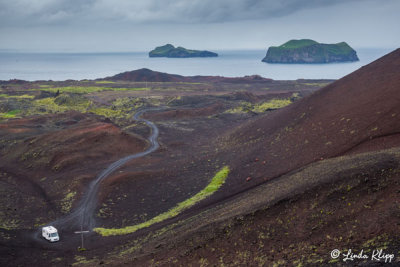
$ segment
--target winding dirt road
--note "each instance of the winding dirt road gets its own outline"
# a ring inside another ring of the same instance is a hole
[[[135,121],[143,122],[151,128],[151,134],[149,138],[150,146],[145,151],[127,156],[122,158],[108,166],[105,170],[100,173],[95,180],[90,183],[87,190],[79,204],[74,211],[67,215],[48,224],[56,227],[60,231],[68,229],[69,230],[80,230],[82,229],[91,231],[94,228],[95,224],[94,212],[97,205],[97,196],[101,182],[107,178],[119,168],[131,160],[145,156],[155,151],[159,148],[159,144],[157,140],[159,133],[158,127],[152,122],[142,118],[141,117],[145,112],[159,109],[145,109],[136,113],[133,117]]]

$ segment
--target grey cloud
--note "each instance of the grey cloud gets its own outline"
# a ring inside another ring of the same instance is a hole
[[[255,19],[265,19],[287,15],[302,9],[333,5],[344,2],[355,2],[364,0],[194,0],[190,1],[184,0],[85,0],[81,1],[61,0],[0,0],[0,20],[1,26],[18,26],[85,23],[90,23],[100,21],[116,21],[136,23],[156,23],[161,22],[184,23],[204,23],[225,22]]]
[[[278,45],[290,39],[309,38],[324,42],[347,41],[351,46],[366,47],[398,47],[400,34],[398,24],[399,0],[351,0],[341,3],[337,0],[329,4],[322,0],[312,0],[304,1],[296,0],[268,1],[250,0],[246,1],[232,0],[228,1],[208,0],[199,1],[159,0],[137,1],[107,0],[80,1],[66,0],[6,0],[0,0],[0,49],[11,49],[23,51],[145,51],[161,44],[170,43],[196,49],[263,49],[271,45]]]
[[[15,0],[11,1],[5,0],[0,0],[0,20],[1,26],[18,26],[43,25],[57,23],[65,23],[71,20],[78,19],[83,16],[84,13],[89,14],[92,6],[97,0],[83,0],[79,1],[59,0]]]

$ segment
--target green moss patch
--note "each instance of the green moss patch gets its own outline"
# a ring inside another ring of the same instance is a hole
[[[9,98],[24,99],[33,99],[34,97],[35,96],[26,94],[20,95],[14,95],[0,94],[0,97],[3,98]]]
[[[62,93],[55,97],[48,97],[40,99],[34,99],[29,103],[30,107],[20,115],[46,114],[53,113],[61,113],[72,110],[84,113],[92,113],[112,119],[126,119],[132,116],[132,110],[135,110],[141,107],[143,103],[140,99],[129,97],[119,98],[112,102],[111,105],[100,105],[98,106],[82,94],[74,93]],[[15,113],[6,114],[8,113],[0,113],[0,118],[11,118],[15,116]]]
[[[272,99],[270,101],[255,105],[252,110],[253,112],[260,113],[270,110],[272,110],[282,108],[292,103],[290,99]]]
[[[292,103],[292,98],[282,99],[275,98],[265,102],[254,104],[252,104],[248,102],[242,102],[240,106],[230,109],[225,111],[225,113],[229,113],[233,114],[240,113],[245,113],[249,112],[262,113],[268,111],[282,108]],[[299,97],[294,95],[293,97]]]
[[[104,107],[97,107],[89,110],[89,112],[91,112],[95,114],[109,118],[116,118],[123,117],[125,113],[121,110],[114,110],[110,108]]]
[[[284,45],[279,46],[279,48],[294,49],[295,49],[312,45],[317,44],[319,43],[315,41],[310,39],[302,39],[300,40],[291,40],[283,44]]]
[[[47,97],[49,98],[38,99],[33,101],[33,109],[32,114],[49,113],[60,113],[65,112],[69,110],[74,110],[82,112],[86,112],[91,103],[91,101],[80,99],[76,100],[62,95],[57,98]]]
[[[73,201],[74,201],[74,196],[75,198],[76,192],[74,191],[72,192],[70,192],[63,198],[61,206],[62,212],[65,214],[69,212],[71,210]]]
[[[225,166],[214,176],[209,184],[201,191],[192,197],[184,201],[179,203],[173,208],[145,222],[135,225],[122,228],[114,228],[110,229],[102,228],[95,228],[94,231],[104,236],[118,235],[129,234],[141,229],[174,217],[181,213],[183,211],[191,207],[202,200],[208,197],[218,190],[224,183],[228,175],[230,170],[228,166]]]
[[[41,90],[57,93],[55,92],[64,93],[73,93],[84,94],[103,91],[145,91],[150,89],[148,88],[116,88],[112,87],[94,86],[67,86],[65,87],[44,88]]]
[[[112,84],[116,82],[112,81],[109,81],[106,80],[102,81],[97,81],[94,83],[99,84]]]
[[[18,110],[14,110],[4,113],[0,113],[0,118],[2,119],[6,119],[18,117],[16,116],[22,111]]]

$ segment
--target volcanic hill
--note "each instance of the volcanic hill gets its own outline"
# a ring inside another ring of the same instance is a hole
[[[331,259],[329,252],[334,248],[360,250],[371,250],[383,247],[392,253],[399,250],[400,186],[400,100],[398,96],[400,88],[400,48],[393,52],[305,98],[274,112],[255,117],[219,139],[215,144],[218,150],[217,157],[231,167],[229,177],[221,189],[191,213],[189,218],[177,223],[176,227],[161,238],[141,243],[144,249],[149,249],[153,255],[145,254],[130,262],[140,264],[154,262],[161,264],[193,264],[198,262],[231,264],[290,265],[303,264],[307,265],[334,264],[341,259]]]
[[[400,50],[396,50],[380,59],[331,84],[309,96],[285,108],[258,118],[243,125],[229,135],[223,144],[234,154],[240,153],[237,163],[249,161],[253,158],[257,158],[268,163],[261,165],[254,163],[241,169],[241,173],[248,172],[257,177],[270,179],[306,165],[322,158],[329,158],[362,151],[378,150],[400,145],[400,119],[400,108],[398,95],[400,88]]]
[[[258,75],[247,76],[241,77],[235,77],[209,76],[185,76],[155,71],[146,68],[142,68],[137,70],[129,71],[117,74],[113,76],[98,80],[120,81],[143,82],[180,82],[193,83],[198,82],[227,83],[237,83],[260,82],[268,82],[273,80],[271,79],[265,78]]]

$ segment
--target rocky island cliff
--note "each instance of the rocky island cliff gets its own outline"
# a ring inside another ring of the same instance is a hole
[[[174,46],[170,44],[166,44],[166,45],[158,47],[157,47],[153,50],[149,52],[149,57],[158,57],[179,58],[200,57],[216,57],[219,55],[216,53],[212,52],[204,50],[205,51],[193,50],[188,49],[181,47],[174,47]]]
[[[359,60],[356,51],[345,42],[341,42],[336,44],[327,44],[319,43],[313,40],[307,39],[303,39],[299,40],[291,40],[280,46],[270,46],[266,55],[262,61],[267,63],[302,64],[313,64],[339,62],[350,62]]]

